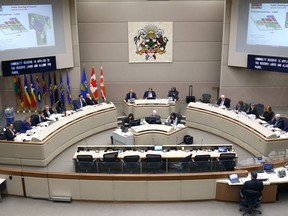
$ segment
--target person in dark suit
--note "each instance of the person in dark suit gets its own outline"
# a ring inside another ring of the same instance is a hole
[[[285,125],[284,126],[284,121],[280,114],[276,114],[270,123],[272,125],[273,125],[274,128],[278,128],[282,130],[284,129]]]
[[[274,113],[272,110],[272,107],[271,106],[267,106],[265,110],[264,111],[263,115],[258,117],[260,117],[260,118],[267,122],[273,121],[272,120],[275,114]]]
[[[76,109],[79,109],[86,106],[86,102],[82,95],[83,94],[79,94],[78,99],[76,101]]]
[[[156,124],[161,124],[161,116],[157,114],[157,111],[155,110],[153,110],[151,115],[149,116],[155,118],[156,120]]]
[[[61,114],[64,113],[65,113],[66,109],[65,104],[61,101],[60,100],[57,104],[56,109],[57,113]]]
[[[227,108],[231,108],[230,107],[231,100],[225,97],[225,95],[221,95],[217,102],[217,105],[221,107],[224,106]]]
[[[26,116],[24,120],[23,119],[21,126],[20,124],[19,132],[22,133],[26,133],[26,131],[32,129],[31,123],[30,116]]]
[[[51,108],[47,105],[45,105],[45,107],[43,111],[44,116],[45,118],[49,118],[53,113],[54,115],[54,112],[52,108]]]
[[[14,140],[14,139],[17,135],[16,131],[13,129],[13,123],[8,123],[6,128],[4,134],[7,140],[11,141]]]
[[[38,117],[33,117],[35,118],[30,117],[31,121],[31,126],[36,126],[42,122],[46,122],[47,120],[45,116],[44,115],[43,111],[39,111],[38,113]]]
[[[97,101],[91,97],[89,93],[87,93],[85,99],[86,105],[93,105],[97,104]]]
[[[168,97],[174,98],[172,99],[177,101],[178,99],[179,101],[179,93],[176,88],[177,87],[172,87],[170,91],[168,93]]]
[[[130,89],[130,91],[126,94],[125,101],[128,102],[128,101],[137,99],[136,93],[132,91],[134,90]]]
[[[247,189],[256,191],[260,192],[260,197],[259,195],[258,199],[261,199],[263,188],[264,190],[263,182],[258,180],[257,179],[257,172],[253,171],[252,173],[251,171],[251,180],[245,182],[243,186],[240,191],[240,195],[242,199],[244,199],[243,192],[243,190]]]
[[[256,108],[255,104],[251,103],[249,108],[246,113],[248,114],[252,114],[256,116],[256,118],[259,118],[259,114]]]
[[[122,120],[122,125],[126,127],[131,127],[131,121],[134,120],[134,116],[133,113],[129,113],[131,114],[127,114],[129,115]]]
[[[156,99],[156,95],[155,91],[152,90],[154,89],[150,88],[146,91],[145,92],[143,98],[143,99],[152,98]]]

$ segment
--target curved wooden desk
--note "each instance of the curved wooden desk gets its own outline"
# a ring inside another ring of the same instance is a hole
[[[144,99],[139,99],[135,100],[135,103],[123,102],[123,110],[126,115],[130,114],[128,113],[133,113],[135,118],[142,118],[146,116],[150,116],[151,115],[153,110],[157,110],[157,113],[163,118],[167,118],[171,113],[172,112],[179,112],[180,108],[180,104],[179,101],[173,102],[169,102],[169,100],[167,99],[154,99],[150,100]]]
[[[117,126],[117,114],[116,107],[112,104],[101,104],[75,113],[60,120],[53,123],[43,130],[42,129],[36,137],[32,138],[31,142],[1,141],[0,142],[0,163],[3,164],[22,165],[35,166],[45,166],[59,154],[64,150],[78,141],[94,134]]]
[[[235,114],[235,112],[226,110],[206,104],[202,103],[189,103],[186,109],[186,126],[195,128],[203,130],[218,135],[231,141],[239,145],[254,155],[259,156],[263,155],[267,157],[273,151],[278,155],[273,159],[283,160],[286,153],[286,149],[288,148],[288,138],[277,138],[276,134],[269,129],[258,123],[243,116]]]

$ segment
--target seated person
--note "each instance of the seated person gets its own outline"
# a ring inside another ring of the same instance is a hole
[[[224,106],[227,108],[231,108],[230,107],[231,100],[225,97],[225,95],[221,95],[217,102],[217,105],[221,107]]]
[[[22,123],[19,128],[19,132],[22,133],[26,133],[27,130],[31,130],[32,128],[31,123],[30,116],[26,116],[24,120],[23,119]]]
[[[73,109],[79,109],[86,106],[86,102],[81,93],[80,95],[79,93],[78,98],[76,101],[76,107]]]
[[[178,119],[175,112],[172,112],[168,118],[166,119],[165,124],[167,124],[171,125],[175,127],[177,126]]]
[[[161,119],[160,115],[158,115],[156,110],[153,110],[151,116],[150,114],[149,118],[153,118],[153,122],[151,122],[149,123],[161,124]]]
[[[245,182],[243,186],[240,191],[240,195],[243,201],[244,197],[243,192],[243,190],[247,189],[260,192],[260,197],[259,195],[258,200],[261,200],[262,194],[263,188],[264,190],[263,182],[258,180],[257,179],[257,172],[253,171],[252,173],[251,171],[251,180]]]
[[[270,123],[272,125],[273,125],[274,128],[278,128],[282,130],[284,129],[285,125],[284,126],[284,121],[280,114],[276,114]]]
[[[177,101],[178,99],[179,101],[179,93],[176,89],[176,87],[172,87],[170,91],[168,93],[168,97],[171,97],[172,99]]]
[[[37,126],[39,123],[47,121],[47,119],[44,115],[43,111],[39,111],[38,114],[38,118],[33,118],[31,119],[30,117],[31,121],[31,126]]]
[[[267,106],[264,111],[263,115],[258,117],[260,117],[260,118],[267,122],[273,121],[272,120],[275,114],[274,113],[272,110],[272,107],[271,106]]]
[[[246,113],[248,114],[252,114],[256,116],[256,118],[259,118],[259,114],[256,108],[255,104],[251,103],[249,108]]]
[[[97,104],[97,101],[91,97],[89,93],[87,93],[85,99],[86,105],[93,105]]]
[[[123,119],[122,120],[122,125],[126,127],[131,127],[131,121],[134,120],[134,116],[133,113],[129,113],[131,114],[127,114],[129,115]]]
[[[156,95],[155,90],[154,92],[152,88],[150,88],[146,91],[145,92],[143,98],[144,99],[156,99]]]
[[[50,115],[54,114],[54,111],[51,109],[53,108],[51,108],[47,105],[45,105],[45,107],[43,111],[44,117],[49,118],[50,116]]]
[[[13,123],[8,123],[5,131],[4,134],[7,140],[11,141],[15,139],[14,138],[18,135],[18,132],[17,134],[13,127]]]
[[[137,99],[136,93],[132,91],[134,90],[130,89],[130,91],[126,94],[125,101],[128,102],[128,101]]]
[[[56,109],[57,113],[61,114],[64,113],[65,113],[66,109],[65,104],[61,101],[60,100],[57,104]]]
[[[246,112],[248,108],[248,105],[241,100],[239,100],[237,105],[235,106],[235,110],[237,110],[239,112]]]

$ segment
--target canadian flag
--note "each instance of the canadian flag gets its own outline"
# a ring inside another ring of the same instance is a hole
[[[101,65],[100,76],[100,82],[101,96],[104,101],[106,101],[106,91],[104,81],[103,70]]]
[[[98,100],[99,97],[98,92],[97,82],[95,73],[94,68],[94,67],[93,65],[90,79],[90,90],[93,95],[95,100]]]

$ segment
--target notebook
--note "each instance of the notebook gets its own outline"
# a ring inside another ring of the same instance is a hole
[[[273,168],[273,164],[267,163],[266,162],[263,166],[263,170],[268,174],[273,173],[275,173]]]
[[[230,182],[233,183],[240,183],[240,182],[238,174],[230,174],[229,177]]]

